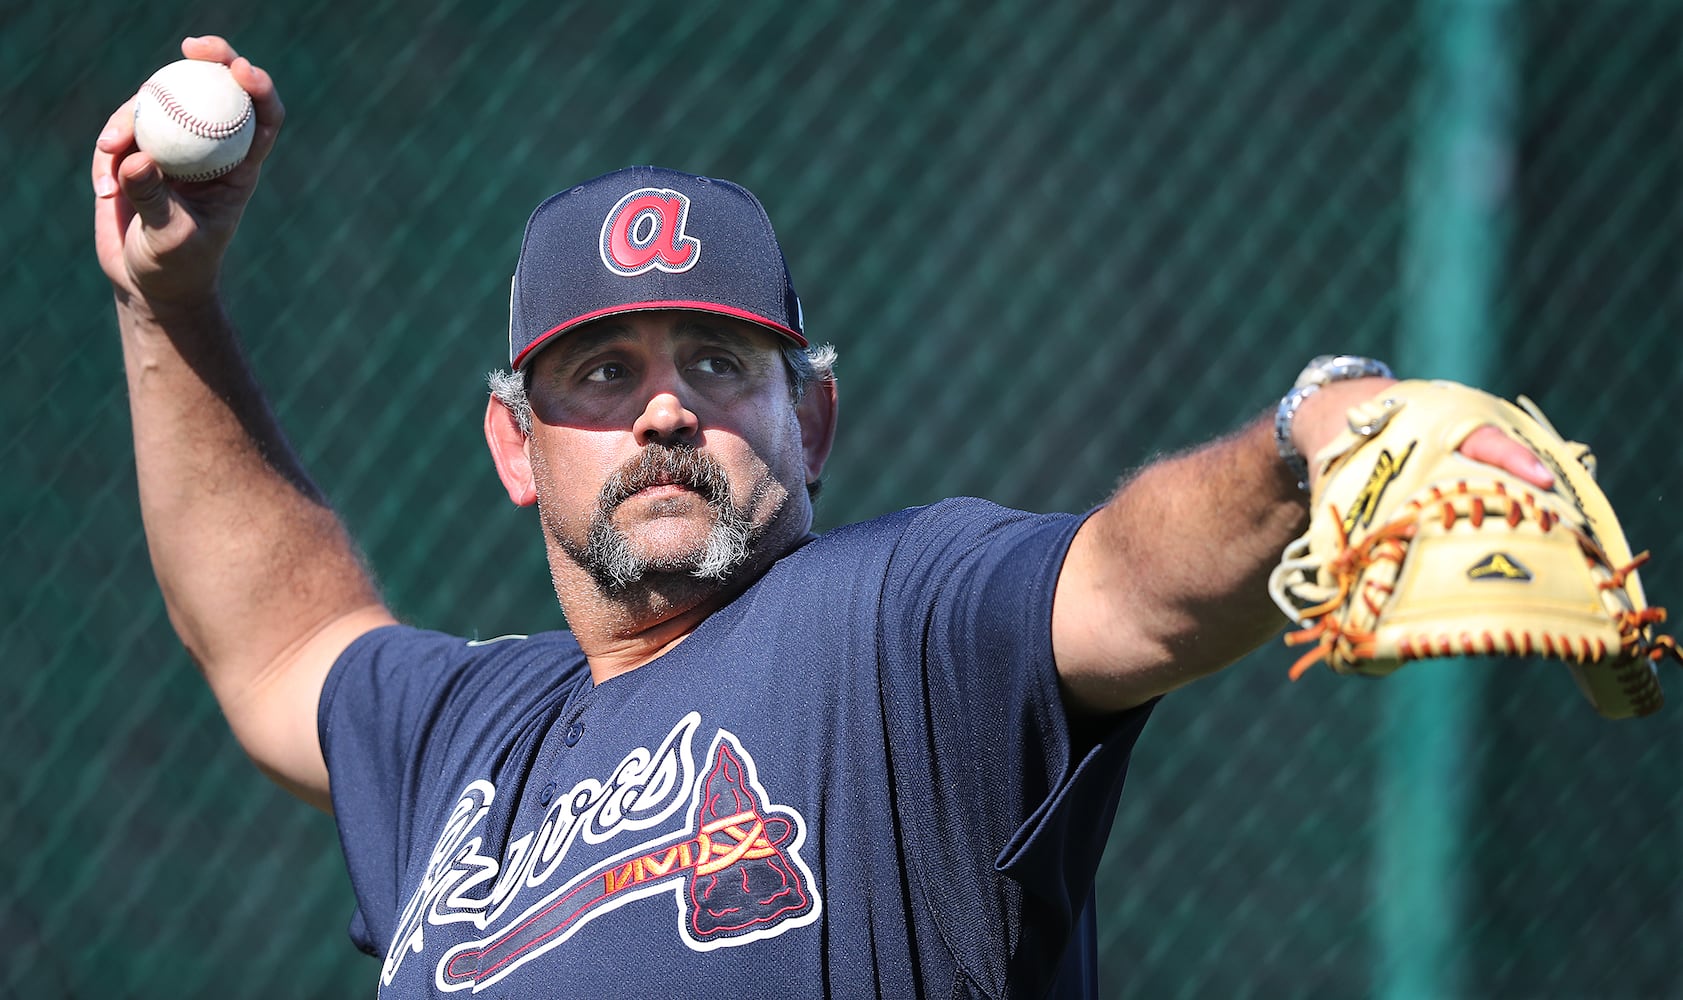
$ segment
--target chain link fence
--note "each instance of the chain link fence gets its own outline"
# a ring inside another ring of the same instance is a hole
[[[367,996],[377,969],[344,939],[352,904],[330,821],[273,790],[244,759],[163,615],[139,522],[121,366],[107,292],[89,240],[88,152],[105,116],[191,32],[221,31],[277,77],[290,118],[230,260],[224,288],[257,370],[302,456],[364,547],[395,610],[416,623],[482,636],[560,626],[533,514],[508,508],[479,439],[482,373],[503,358],[508,276],[527,213],[559,187],[629,163],[653,162],[737,180],[759,193],[784,237],[812,334],[841,348],[843,426],[818,515],[826,527],[958,493],[1034,509],[1081,509],[1103,498],[1128,467],[1232,428],[1272,403],[1308,357],[1331,349],[1434,361],[1434,348],[1414,341],[1406,271],[1436,193],[1421,184],[1445,17],[1485,17],[1513,87],[1489,172],[1488,388],[1533,396],[1567,434],[1592,442],[1658,603],[1683,604],[1679,463],[1683,6],[1673,2],[1201,0],[1183,2],[659,5],[385,3],[0,5],[0,166],[4,171],[6,332],[0,336],[0,589],[7,615],[0,625],[0,930],[15,948],[0,970],[0,996]],[[1143,737],[1098,886],[1106,993],[1147,997],[1402,995],[1410,961],[1442,963],[1439,988],[1475,997],[1674,997],[1683,978],[1678,709],[1620,725],[1596,719],[1559,668],[1501,660],[1440,668],[1480,673],[1450,790],[1465,804],[1446,866],[1413,873],[1386,859],[1386,764],[1436,733],[1398,734],[1386,683],[1283,676],[1292,656],[1277,644],[1165,701]],[[1437,953],[1414,955],[1393,929],[1421,911],[1445,921]]]

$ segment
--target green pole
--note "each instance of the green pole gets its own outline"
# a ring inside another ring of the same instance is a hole
[[[1399,374],[1488,385],[1496,343],[1495,312],[1514,150],[1511,141],[1517,86],[1512,33],[1515,17],[1505,0],[1421,0],[1421,76],[1415,99],[1415,140],[1410,172],[1401,333],[1396,357]],[[1412,666],[1389,679],[1383,698],[1374,889],[1379,967],[1375,992],[1389,1000],[1444,1000],[1468,993],[1463,944],[1467,937],[1466,848],[1470,800],[1480,777],[1470,738],[1481,702],[1483,665],[1439,660]]]

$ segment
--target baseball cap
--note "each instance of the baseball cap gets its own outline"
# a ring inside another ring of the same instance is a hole
[[[544,344],[593,319],[630,312],[661,309],[693,310],[738,318],[771,330],[806,347],[800,305],[775,233],[762,205],[749,190],[730,182],[652,166],[636,166],[603,175],[550,197],[535,209],[528,222],[511,287],[509,335],[510,364],[518,371]]]

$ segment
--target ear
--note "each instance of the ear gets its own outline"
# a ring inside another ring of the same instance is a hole
[[[511,500],[518,506],[529,506],[536,502],[536,490],[528,449],[529,438],[521,430],[514,413],[497,398],[493,397],[488,402],[484,425],[485,436],[499,476]]]
[[[807,484],[818,481],[833,445],[838,413],[838,397],[835,379],[820,379],[811,384],[796,407],[805,458]]]

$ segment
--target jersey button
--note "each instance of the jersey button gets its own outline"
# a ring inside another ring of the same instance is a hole
[[[583,724],[575,721],[567,730],[564,736],[564,742],[569,747],[575,746],[579,741],[584,730]]]
[[[546,805],[551,801],[555,794],[556,786],[554,782],[548,782],[542,788],[539,796],[540,803]]]

